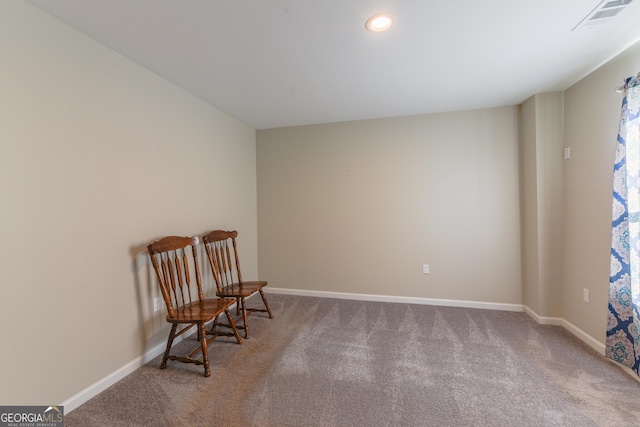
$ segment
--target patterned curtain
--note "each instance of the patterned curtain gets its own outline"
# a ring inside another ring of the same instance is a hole
[[[632,369],[640,376],[640,312],[638,307],[640,303],[640,163],[640,95],[639,72],[638,77],[628,78],[622,88],[624,92],[615,159],[613,197],[611,262],[610,271],[609,305],[606,345],[606,356]]]

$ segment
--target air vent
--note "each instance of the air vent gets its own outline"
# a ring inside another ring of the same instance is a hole
[[[605,0],[600,3],[584,18],[572,29],[572,31],[579,27],[588,28],[604,24],[619,13],[630,4],[634,0]]]

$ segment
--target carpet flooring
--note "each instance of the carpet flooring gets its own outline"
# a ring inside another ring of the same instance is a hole
[[[65,426],[316,426],[320,427],[367,426],[640,426],[640,383],[560,327],[539,325],[524,313],[393,303],[369,302],[271,294],[267,295],[275,317],[272,321],[261,313],[250,316],[252,337],[239,346],[230,338],[220,337],[210,345],[211,377],[202,377],[202,367],[170,361],[166,370],[159,370],[160,356],[65,416]],[[177,347],[193,348],[196,343],[194,335]]]

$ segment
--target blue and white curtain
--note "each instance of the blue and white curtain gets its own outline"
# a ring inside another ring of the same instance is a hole
[[[638,76],[627,79],[623,87],[624,95],[618,135],[614,171],[611,260],[610,273],[609,306],[606,345],[606,356],[632,369],[640,375],[640,293],[640,123],[640,95],[639,72]]]

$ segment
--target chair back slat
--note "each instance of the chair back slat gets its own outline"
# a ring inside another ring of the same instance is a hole
[[[169,270],[170,263],[167,262],[167,254],[160,253],[151,257],[151,261],[155,269],[158,276],[158,285],[162,293],[162,297],[167,305],[167,311],[172,314],[173,310],[173,306],[177,307],[179,303],[175,300],[171,301],[175,297],[175,292],[172,286],[172,278],[173,276]],[[158,258],[160,261],[160,265],[158,265]]]
[[[192,303],[191,290],[190,284],[191,285],[188,260],[187,258],[186,251],[182,250],[183,256],[183,258],[184,274],[187,292],[187,295],[189,299],[189,303]]]
[[[180,302],[179,296],[181,296],[181,291],[180,293],[181,287],[177,286],[176,273],[175,274],[176,267],[174,267],[175,254],[173,250],[167,254],[168,270],[169,271],[170,289],[172,290],[172,294],[175,300],[176,307],[178,307],[184,304]]]
[[[192,253],[194,261],[194,265],[196,278],[198,297],[200,301],[205,300],[204,292],[202,286],[202,282],[200,274],[200,270],[198,266],[198,254],[196,248],[200,244],[199,237],[195,236],[197,237],[193,237],[194,246],[192,246]],[[188,274],[188,264],[187,266],[187,276]]]
[[[170,236],[148,245],[148,251],[157,276],[159,286],[168,311],[169,316],[174,317],[177,308],[193,302],[190,269],[189,265],[191,260],[196,273],[196,280],[197,294],[200,301],[204,299],[200,278],[196,247],[198,243],[198,238]],[[188,252],[187,246],[192,247]]]
[[[221,246],[223,258],[223,277],[225,278],[227,286],[233,285],[233,271],[231,267],[231,261],[229,247],[226,241],[218,242]]]
[[[217,263],[216,264],[218,275],[220,281],[219,286],[223,289],[227,288],[233,284],[232,277],[230,277],[227,266],[227,259],[225,253],[226,241],[218,241],[218,242],[214,242],[212,246],[214,251],[215,251]]]
[[[239,258],[238,253],[237,247],[236,240],[235,236],[232,236],[231,241],[232,241],[235,263],[237,278],[238,282],[242,283],[242,277]]]
[[[241,283],[241,277],[240,273],[237,269],[238,264],[237,253],[235,246],[235,238],[238,232],[232,231],[232,232],[216,230],[206,234],[203,238],[205,249],[211,265],[218,292],[224,293],[233,286],[234,283]],[[233,245],[233,251],[230,249]]]
[[[191,303],[191,292],[188,265],[188,260],[186,251],[184,249],[176,251],[174,260],[176,269],[175,274],[177,278],[182,304],[183,305]]]
[[[226,286],[226,279],[223,274],[223,268],[221,267],[223,263],[223,258],[220,252],[220,246],[214,242],[212,249],[214,251],[215,267],[215,273],[214,278],[217,278],[216,283],[219,291]]]

